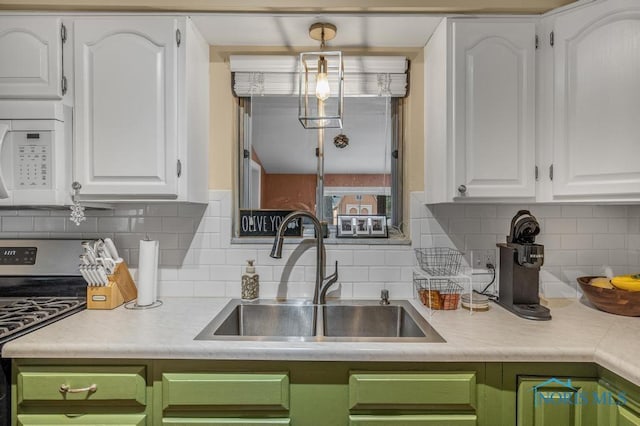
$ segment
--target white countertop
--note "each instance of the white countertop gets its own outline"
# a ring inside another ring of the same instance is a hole
[[[415,300],[411,301],[447,343],[295,342],[239,341],[204,341],[193,339],[230,300],[222,298],[167,298],[159,309],[131,310],[120,307],[112,311],[86,310],[5,344],[2,351],[3,358],[86,358],[272,360],[329,361],[518,362],[594,362],[640,386],[640,367],[636,355],[640,350],[640,319],[607,314],[576,300],[566,299],[552,300],[548,305],[554,318],[550,321],[532,321],[519,318],[493,303],[489,311],[470,314],[467,310],[436,311],[429,317],[430,311]]]

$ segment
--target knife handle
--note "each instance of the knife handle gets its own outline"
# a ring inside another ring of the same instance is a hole
[[[121,259],[115,246],[115,245],[111,239],[107,237],[107,238],[104,239],[104,243],[107,250],[107,251],[112,259],[117,263],[122,262],[122,257]]]

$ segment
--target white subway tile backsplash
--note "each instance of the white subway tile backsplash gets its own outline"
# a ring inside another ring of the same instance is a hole
[[[194,296],[197,297],[241,297],[239,285],[237,295],[230,296],[226,294],[226,283],[199,282],[193,282],[193,288]]]
[[[192,233],[195,228],[195,223],[193,218],[185,217],[162,217],[162,228],[163,232],[182,233]]]
[[[465,217],[489,218],[493,218],[497,217],[497,205],[467,205],[465,209]]]
[[[198,228],[197,233],[221,233],[221,221],[220,217],[203,216],[200,222]]]
[[[370,267],[369,282],[381,282],[400,281],[402,274],[401,269],[393,267]]]
[[[369,252],[368,250],[357,250],[353,255],[353,264],[359,266],[375,266],[384,265],[385,252],[381,251],[373,251]]]
[[[386,284],[377,282],[367,283],[363,283],[353,282],[353,297],[357,299],[380,299],[381,291]]]
[[[415,256],[413,251],[405,250],[386,250],[385,253],[385,258],[384,265],[397,267],[402,266],[411,266],[415,264]]]
[[[98,220],[98,232],[114,232],[122,233],[130,231],[129,222],[129,217],[99,217]]]
[[[358,283],[365,282],[369,282],[369,267],[357,266],[348,266],[350,267],[339,268],[339,279],[348,282]]]
[[[425,218],[421,220],[421,230],[422,234],[446,234],[448,227],[448,223],[445,219],[429,218]]]
[[[563,217],[582,218],[589,218],[593,216],[593,207],[586,205],[567,205],[561,207],[562,215]]]
[[[626,235],[614,234],[597,234],[593,236],[593,242],[594,248],[611,249],[621,249],[626,248]]]
[[[610,250],[577,250],[577,265],[580,266],[608,265],[612,264],[610,260]]]
[[[579,234],[569,234],[561,236],[561,249],[573,249],[577,250],[582,249],[588,249],[593,248],[593,240],[594,236],[589,234],[585,235]]]
[[[221,266],[210,267],[210,280],[215,281],[235,281],[240,282],[243,269],[242,265],[219,265]]]
[[[573,266],[577,264],[577,252],[574,250],[545,250],[545,255],[544,264],[547,266]]]
[[[34,231],[39,232],[65,232],[66,219],[62,217],[34,217]]]
[[[577,231],[577,219],[573,218],[546,218],[541,226],[541,231],[546,234],[575,234]]]
[[[183,267],[178,270],[178,279],[182,281],[209,281],[210,277],[210,265],[183,265]]]
[[[159,217],[137,217],[135,218],[131,218],[130,228],[132,233],[133,232],[143,233],[148,232],[162,232],[162,219]]]
[[[415,262],[414,247],[447,246],[467,252],[472,249],[495,249],[495,243],[505,241],[511,218],[519,209],[528,209],[541,221],[541,233],[535,241],[545,246],[546,258],[541,277],[545,294],[570,294],[576,291],[575,276],[601,272],[602,265],[610,264],[616,272],[640,270],[640,206],[585,205],[453,204],[425,206],[423,192],[412,192],[410,196],[409,219],[412,246],[369,245],[365,243],[354,245],[326,245],[326,275],[333,273],[334,261],[339,261],[339,283],[330,294],[345,298],[379,298],[381,288],[389,288],[392,298],[413,297],[412,278]],[[77,227],[68,221],[68,210],[0,210],[0,238],[32,238],[43,237],[66,238],[113,238],[121,253],[134,270],[137,265],[139,241],[147,234],[160,242],[159,289],[161,296],[239,297],[241,276],[247,259],[256,259],[256,269],[260,277],[261,297],[269,298],[282,297],[311,298],[315,279],[315,243],[310,240],[301,245],[285,244],[282,260],[269,257],[271,241],[259,244],[231,244],[232,191],[211,190],[209,205],[184,205],[172,203],[147,204],[127,204],[114,210],[87,210],[87,221]]]
[[[562,206],[558,205],[540,205],[537,204],[533,205],[529,205],[526,209],[530,211],[532,215],[538,219],[545,218],[558,218],[562,217]]]
[[[481,233],[481,220],[478,218],[453,218],[449,220],[449,232],[453,234],[477,234]]]
[[[2,232],[32,232],[34,229],[34,217],[14,217],[8,216],[6,217],[2,217]]]
[[[584,234],[607,233],[609,229],[609,221],[612,219],[600,218],[577,218],[577,233]]]
[[[149,216],[178,216],[178,208],[177,204],[150,204],[146,206],[146,214]]]
[[[628,207],[623,205],[596,205],[593,207],[594,211],[594,217],[627,217]]]
[[[161,281],[158,285],[158,297],[161,299],[165,297],[190,297],[194,296],[194,283],[189,281]]]

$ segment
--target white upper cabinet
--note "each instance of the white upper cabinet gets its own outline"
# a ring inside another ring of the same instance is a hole
[[[425,48],[425,189],[427,203],[458,201],[531,199],[535,198],[535,24],[532,20],[502,18],[498,19],[444,19]]]
[[[553,172],[552,189],[554,199],[638,199],[640,194],[640,4],[637,0],[611,0],[596,3],[559,15],[555,20],[553,53],[554,61]]]
[[[62,42],[61,21],[58,17],[14,16],[0,16],[0,98],[5,99],[17,98],[38,99],[62,99]]]
[[[207,176],[206,170],[208,135],[208,45],[198,37],[188,18],[163,17],[77,18],[74,23],[75,95],[75,111],[74,180],[80,183],[79,199],[96,200],[158,199],[205,202],[206,198]],[[195,99],[190,98],[196,85],[199,91]]]

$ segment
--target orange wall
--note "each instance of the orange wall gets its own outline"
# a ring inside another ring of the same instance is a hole
[[[262,184],[262,197],[261,208],[268,209],[302,209],[315,211],[316,174],[264,174]],[[325,179],[325,187],[349,187],[390,186],[391,179],[390,175],[374,174],[326,174]]]

